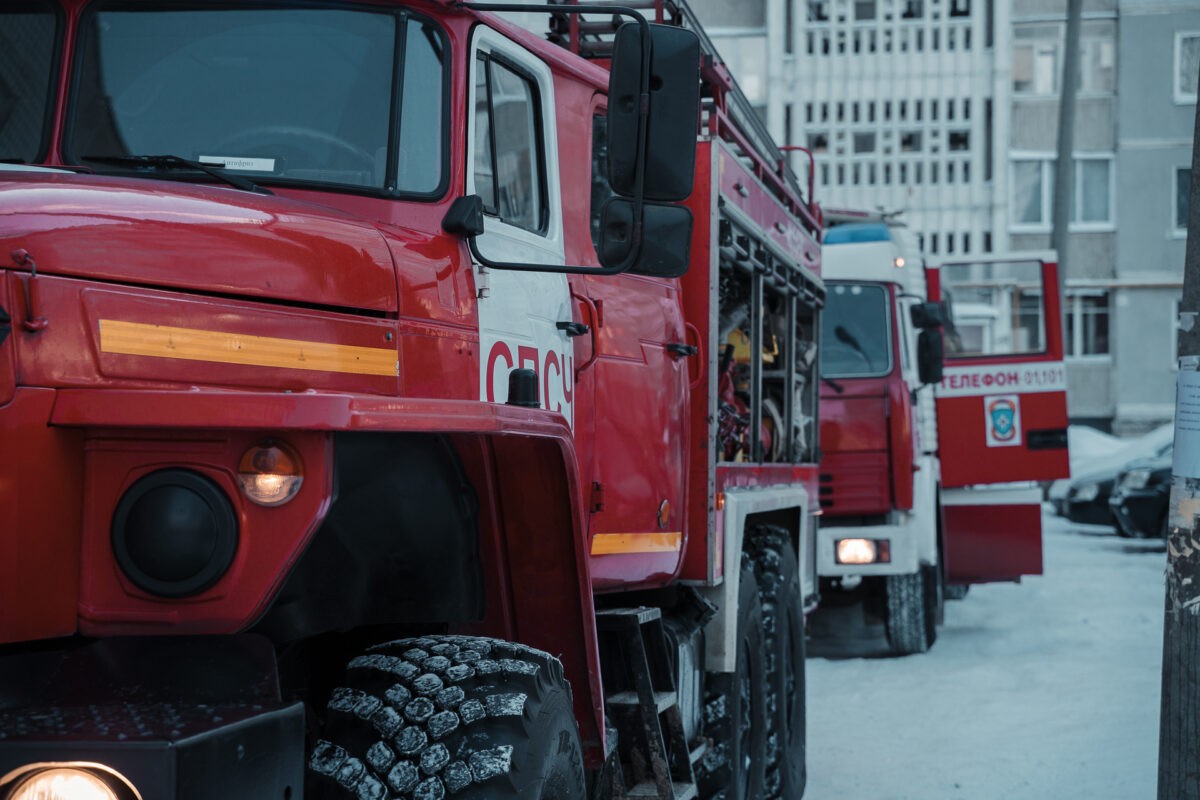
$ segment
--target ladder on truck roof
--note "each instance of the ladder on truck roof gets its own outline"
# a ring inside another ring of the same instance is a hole
[[[733,77],[693,11],[684,0],[586,0],[590,5],[606,4],[654,12],[646,15],[649,21],[688,28],[698,36],[701,48],[701,77],[704,84],[703,127],[711,137],[725,141],[760,181],[814,237],[820,238],[822,227],[821,208],[813,202],[810,170],[809,193],[805,194],[787,160]],[[619,15],[597,20],[565,11],[561,13],[551,12],[548,40],[584,58],[607,59],[611,56],[613,36],[623,21]],[[567,7],[578,4],[580,0],[549,0],[551,4]]]

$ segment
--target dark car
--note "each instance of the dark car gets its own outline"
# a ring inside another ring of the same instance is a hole
[[[1057,513],[1079,523],[1117,526],[1108,502],[1120,474],[1135,460],[1160,456],[1170,452],[1173,436],[1173,426],[1168,424],[1129,441],[1113,453],[1088,461],[1084,469],[1063,484],[1059,483],[1051,487],[1049,497]]]
[[[1118,534],[1127,537],[1143,538],[1158,537],[1165,538],[1168,524],[1168,510],[1172,468],[1171,449],[1166,454],[1153,458],[1140,459],[1130,463],[1119,475],[1109,501],[1109,507],[1116,522]]]
[[[1109,507],[1109,501],[1116,479],[1117,471],[1114,467],[1081,475],[1071,480],[1065,496],[1061,501],[1061,513],[1073,522],[1089,524],[1106,525],[1113,524],[1113,520]]]

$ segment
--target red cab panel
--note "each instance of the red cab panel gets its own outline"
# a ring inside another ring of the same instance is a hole
[[[946,301],[949,312],[945,327],[945,366],[943,380],[937,388],[938,435],[943,487],[1049,480],[1068,476],[1066,376],[1062,360],[1061,304],[1058,296],[1056,264],[1041,258],[1016,258],[1003,261],[944,264],[929,271],[930,299]]]

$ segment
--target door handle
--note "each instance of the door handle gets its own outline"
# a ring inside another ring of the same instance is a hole
[[[580,323],[569,323],[583,326],[584,330],[580,333],[591,332],[591,352],[588,358],[583,364],[576,367],[574,378],[578,383],[581,373],[593,365],[598,357],[596,330]],[[588,311],[592,325],[598,327],[600,323],[599,311],[595,302],[585,295],[571,291],[571,297],[581,303]],[[558,322],[558,326],[562,326],[564,322]],[[572,335],[568,331],[568,336]]]
[[[667,351],[679,357],[687,357],[697,355],[699,351],[697,346],[679,343],[669,343],[665,345]]]
[[[575,337],[583,335],[589,332],[589,326],[583,323],[571,321],[558,321],[556,324],[557,329],[565,331],[568,337]]]

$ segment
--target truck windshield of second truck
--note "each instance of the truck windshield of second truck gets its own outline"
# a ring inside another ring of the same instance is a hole
[[[84,20],[75,62],[78,78],[71,98],[65,150],[67,160],[109,170],[117,157],[171,155],[242,174],[258,182],[304,182],[413,195],[433,195],[443,186],[445,171],[445,45],[443,35],[432,23],[402,11],[277,6],[248,8],[139,4],[100,10]],[[109,160],[88,164],[92,154]]]
[[[891,353],[890,320],[886,290],[882,286],[871,284],[831,283],[827,285],[828,292],[826,304],[821,316],[821,374],[823,378],[836,378],[878,376],[887,375],[891,370]]]

